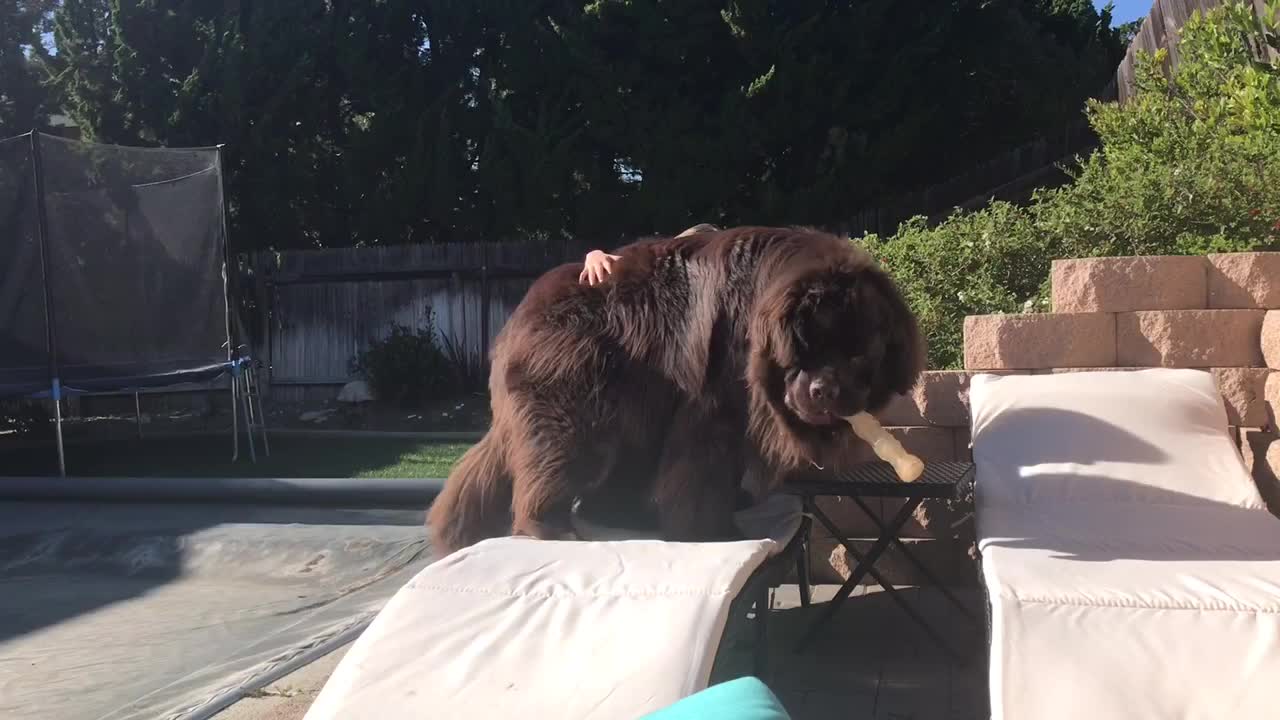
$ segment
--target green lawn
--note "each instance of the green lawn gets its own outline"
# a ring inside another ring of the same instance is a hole
[[[68,475],[85,476],[193,477],[446,477],[453,464],[468,447],[470,443],[446,443],[394,438],[324,438],[285,436],[271,436],[271,456],[263,458],[261,445],[256,465],[249,460],[246,439],[241,435],[241,459],[232,463],[229,435],[137,440],[68,445],[66,453]],[[57,475],[56,456],[53,446],[0,451],[0,475],[15,476]]]

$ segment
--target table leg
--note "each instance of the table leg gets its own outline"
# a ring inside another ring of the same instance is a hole
[[[905,600],[895,587],[887,581],[877,570],[869,566],[867,572],[885,591],[894,602],[917,623],[941,650],[956,662],[963,662],[962,656],[953,650],[950,646],[929,622]],[[859,557],[859,565],[864,561]],[[846,550],[853,552],[847,545]]]
[[[949,589],[915,556],[906,543],[902,542],[895,532],[893,535],[892,544],[897,546],[902,553],[916,568],[932,586],[940,590],[948,600],[975,624],[981,624],[981,620]],[[889,528],[866,505],[861,498],[855,497],[855,501],[871,518],[881,533],[889,532]]]
[[[810,534],[813,523],[807,515],[801,519],[801,525],[798,531],[799,535],[799,544],[796,562],[797,580],[801,606],[808,607],[811,603],[810,556]],[[804,499],[804,512],[809,513],[809,500]]]
[[[891,541],[891,534],[883,532],[869,550],[865,558],[858,562],[848,578],[831,600],[824,604],[823,612],[810,626],[797,643],[797,651],[802,650],[807,646],[819,627],[829,621],[844,603],[874,563],[889,545]],[[839,529],[821,509],[815,504],[810,508],[814,516],[846,549],[855,559],[861,556]],[[895,517],[895,526],[900,527],[910,516],[913,509],[910,501]]]
[[[756,633],[755,642],[754,673],[760,679],[767,682],[769,678],[768,645],[768,630],[767,623],[770,612],[769,597],[769,584],[765,582],[760,582],[760,590],[755,602],[755,625]]]
[[[921,503],[922,499],[914,498],[909,500],[886,526],[875,518],[881,530],[880,535],[864,557],[818,507],[813,506],[813,514],[845,548],[847,553],[857,562],[849,577],[831,601],[827,603],[821,616],[810,625],[797,644],[796,650],[801,651],[807,646],[821,625],[829,621],[863,578],[869,574],[911,618],[916,621],[939,647],[954,660],[961,660],[959,654],[953,651],[940,635],[896,590],[873,566],[886,549],[897,541],[897,534]],[[858,502],[861,508],[871,514],[865,504]]]

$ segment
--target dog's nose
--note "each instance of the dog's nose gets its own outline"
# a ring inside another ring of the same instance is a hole
[[[838,387],[833,383],[823,378],[816,378],[810,382],[809,393],[812,400],[819,403],[828,403],[833,402],[837,399],[839,392]]]

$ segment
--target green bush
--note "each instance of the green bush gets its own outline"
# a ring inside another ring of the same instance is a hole
[[[1102,146],[1074,170],[1072,184],[1038,192],[1025,208],[998,202],[973,213],[957,213],[931,229],[921,217],[905,222],[892,237],[866,236],[861,241],[885,263],[917,312],[929,341],[931,367],[954,368],[962,363],[962,318],[969,314],[1046,311],[1050,262],[1053,258],[1253,251],[1280,248],[1280,2],[1269,0],[1266,11],[1256,15],[1247,4],[1231,3],[1194,16],[1183,26],[1177,43],[1181,61],[1169,79],[1160,70],[1166,52],[1139,56],[1135,92],[1125,104],[1089,101],[1086,112]]]
[[[1045,269],[1058,252],[1048,238],[1036,232],[1029,214],[1023,208],[999,201],[978,212],[957,214],[931,229],[921,217],[902,223],[896,234],[886,240],[870,235],[860,240],[880,260],[893,277],[916,314],[928,342],[930,367],[957,368],[962,362],[962,326],[965,315],[1023,311],[1040,301]]]
[[[393,324],[388,335],[371,341],[366,349],[356,354],[350,362],[350,371],[366,380],[378,401],[404,408],[420,408],[433,401],[448,397],[454,393],[456,372],[438,343],[433,311],[428,310],[426,322],[417,331],[400,324]]]

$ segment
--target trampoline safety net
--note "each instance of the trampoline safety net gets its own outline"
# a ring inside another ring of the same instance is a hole
[[[70,391],[112,390],[179,383],[221,373],[228,363],[229,335],[226,284],[224,273],[226,243],[219,158],[217,149],[137,148],[95,144],[35,133],[0,142],[0,396],[48,392],[55,377]]]

